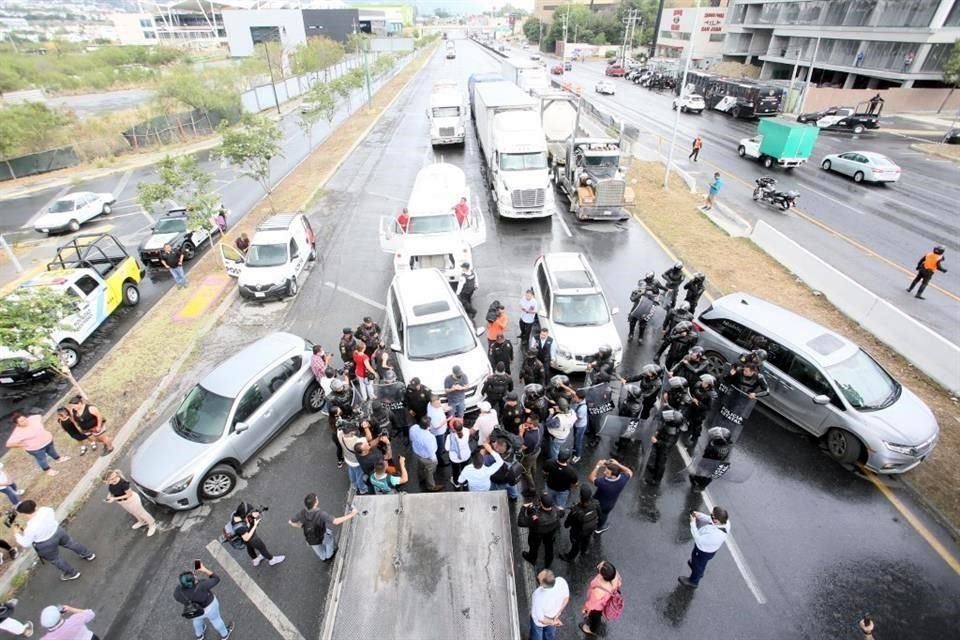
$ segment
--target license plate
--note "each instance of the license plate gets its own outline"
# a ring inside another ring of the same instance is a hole
[[[263,292],[254,292],[254,296],[257,298],[263,298],[265,297],[265,293]]]
[[[4,377],[0,377],[0,383],[5,384],[10,384],[14,382],[15,381],[11,378]]]
[[[609,216],[612,215],[612,211],[606,210],[605,209],[604,214],[605,216]]]

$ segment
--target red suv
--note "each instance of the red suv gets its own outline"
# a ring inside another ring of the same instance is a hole
[[[624,68],[618,64],[614,64],[608,66],[605,70],[605,75],[613,77],[623,77],[626,72]]]

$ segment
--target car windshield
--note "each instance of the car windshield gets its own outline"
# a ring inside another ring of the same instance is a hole
[[[885,408],[894,403],[900,394],[901,386],[867,354],[859,349],[851,358],[827,368],[828,373],[849,403],[855,408],[861,410],[876,410]]]
[[[271,267],[283,265],[287,259],[287,246],[284,244],[253,244],[249,248],[245,258],[245,264],[249,267]]]
[[[455,317],[426,324],[408,326],[407,334],[407,355],[412,360],[424,360],[440,358],[464,353],[474,348],[476,344],[474,334],[471,327],[462,316]]]
[[[584,159],[590,173],[599,177],[610,177],[614,176],[619,168],[619,155],[587,155]]]
[[[154,227],[154,232],[160,234],[181,233],[186,231],[186,218],[177,217],[175,218],[161,218]]]
[[[215,394],[198,384],[191,389],[171,419],[172,424],[175,432],[182,437],[193,442],[208,443],[215,442],[222,435],[232,403],[232,399]]]
[[[566,326],[588,326],[606,324],[609,320],[609,314],[604,296],[598,293],[591,294],[571,295],[556,295],[553,304],[553,322]]]
[[[546,152],[533,152],[531,153],[505,153],[500,155],[500,168],[505,171],[543,169],[547,167]]]
[[[459,228],[455,216],[452,212],[439,215],[414,216],[410,218],[407,227],[407,234],[430,234],[454,232]]]
[[[65,199],[61,200],[58,200],[49,207],[48,211],[52,213],[56,213],[73,211],[75,207],[75,201],[71,199]]]
[[[436,118],[449,118],[458,117],[460,114],[460,109],[456,106],[452,106],[448,107],[436,107],[432,109],[432,115]]]

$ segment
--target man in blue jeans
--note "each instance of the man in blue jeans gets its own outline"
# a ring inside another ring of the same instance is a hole
[[[447,376],[444,382],[444,386],[447,397],[447,403],[455,417],[462,418],[465,413],[465,392],[469,386],[468,378],[459,366],[452,367],[452,374]]]
[[[164,245],[160,255],[161,264],[169,271],[175,282],[177,287],[181,289],[185,288],[187,284],[183,268],[184,254],[181,248],[174,249],[169,243]]]
[[[228,640],[233,630],[234,624],[226,625],[223,620],[220,613],[219,602],[212,590],[220,581],[219,577],[201,563],[193,572],[188,571],[180,574],[173,598],[180,604],[200,609],[199,614],[194,617],[190,618],[194,629],[195,636],[198,640],[202,640],[206,633],[206,624],[208,620],[220,636],[221,640]],[[202,579],[198,578],[197,574],[204,575]]]
[[[555,640],[557,627],[562,624],[560,618],[569,601],[569,588],[566,580],[561,577],[556,577],[550,569],[543,569],[537,575],[538,588],[531,594],[530,625],[530,640]]]
[[[713,181],[711,182],[703,209],[708,210],[712,208],[716,197],[719,193],[722,187],[721,174],[716,172],[713,177]]]

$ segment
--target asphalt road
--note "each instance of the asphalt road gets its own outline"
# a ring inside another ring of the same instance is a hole
[[[883,639],[935,637],[951,627],[960,611],[960,585],[957,576],[869,482],[829,461],[806,437],[759,412],[749,422],[733,459],[745,482],[715,482],[709,496],[730,511],[737,556],[728,545],[714,559],[700,588],[692,593],[679,588],[675,578],[685,573],[690,546],[686,512],[702,506],[699,497],[689,493],[679,454],[675,453],[659,492],[649,491],[638,478],[631,481],[612,515],[611,528],[576,567],[557,560],[554,569],[569,580],[573,596],[558,637],[564,640],[579,638],[577,613],[595,562],[602,557],[614,563],[624,575],[625,613],[606,636],[614,640],[640,637],[685,638],[719,635],[743,640],[853,638],[855,621],[866,611],[873,613]],[[84,576],[74,583],[59,583],[54,569],[41,566],[22,592],[18,614],[35,620],[41,607],[52,602],[91,607],[99,613],[93,628],[103,637],[158,639],[185,638],[190,631],[170,596],[178,574],[199,557],[225,578],[217,589],[226,619],[237,621],[237,640],[279,637],[275,625],[288,620],[302,639],[318,637],[331,567],[319,562],[285,521],[300,508],[303,494],[317,491],[323,508],[336,515],[344,508],[347,485],[345,470],[338,470],[324,423],[304,416],[265,449],[233,496],[185,514],[160,513],[163,531],[151,540],[128,530],[130,519],[118,509],[100,502],[100,489],[70,525],[73,535],[99,553],[95,562],[76,561]],[[492,59],[475,46],[460,46],[455,65],[436,56],[324,188],[324,196],[309,216],[318,234],[319,260],[295,300],[261,306],[238,302],[201,347],[206,355],[170,394],[167,413],[186,387],[236,348],[271,329],[286,329],[332,348],[343,326],[355,326],[363,315],[383,316],[382,303],[392,274],[390,255],[380,253],[375,233],[378,216],[396,214],[409,192],[417,169],[440,158],[463,167],[474,194],[484,191],[473,132],[463,149],[431,150],[424,110],[432,81],[455,78],[463,87],[468,73],[492,69]],[[505,303],[512,317],[509,336],[516,339],[516,307],[536,256],[545,251],[581,250],[590,259],[613,305],[624,308],[638,273],[667,267],[672,261],[636,223],[577,225],[567,213],[548,220],[523,223],[486,219],[488,241],[473,253],[482,286],[475,299],[479,306],[496,297]],[[244,554],[218,547],[237,562],[214,560],[208,550],[239,499],[271,506],[260,532],[273,552],[288,555],[283,566],[253,568]],[[960,549],[901,492],[897,494],[956,557]],[[625,354],[624,370],[632,372],[651,359],[650,340],[642,349],[633,344]],[[525,630],[530,569],[518,564],[521,628]],[[577,467],[585,475],[595,457],[608,457],[606,441]],[[414,640],[398,629],[395,638]]]
[[[705,192],[715,170],[722,173],[726,184],[718,199],[748,221],[764,220],[836,268],[954,343],[960,342],[960,268],[936,275],[932,283],[945,291],[928,289],[926,301],[917,300],[904,290],[912,278],[916,261],[938,243],[946,247],[948,269],[951,256],[960,251],[960,185],[956,163],[911,149],[909,145],[930,140],[902,134],[884,133],[884,128],[904,126],[892,117],[884,117],[880,130],[856,136],[840,132],[821,132],[808,165],[789,173],[779,169],[765,170],[759,163],[737,157],[738,140],[756,135],[756,121],[736,120],[720,112],[706,111],[702,115],[680,114],[674,161],[695,177],[700,191]],[[641,144],[658,147],[663,156],[668,154],[675,119],[670,92],[657,93],[619,78],[612,78],[618,92],[613,96],[596,94],[594,88],[606,65],[601,62],[574,62],[573,69],[562,76],[550,76],[580,86],[585,97],[606,112],[641,129]],[[819,170],[824,155],[859,150],[884,153],[903,169],[901,180],[893,185],[856,184],[848,177]],[[751,199],[755,178],[770,174],[778,180],[778,188],[797,190],[801,195],[797,210],[786,214]],[[698,134],[705,140],[698,163],[687,160],[692,139]],[[527,58],[529,51],[514,49],[510,53]],[[545,58],[549,68],[556,61]]]

